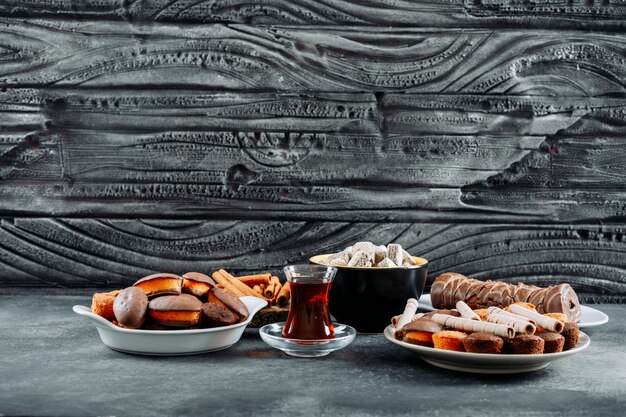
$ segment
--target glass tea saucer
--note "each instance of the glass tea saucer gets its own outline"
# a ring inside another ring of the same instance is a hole
[[[343,348],[349,345],[354,339],[357,333],[355,329],[349,326],[333,322],[335,334],[335,338],[331,339],[299,339],[283,338],[282,333],[285,321],[266,325],[259,329],[260,336],[264,342],[273,347],[282,351],[291,356],[302,357],[320,357],[328,355],[332,352]]]

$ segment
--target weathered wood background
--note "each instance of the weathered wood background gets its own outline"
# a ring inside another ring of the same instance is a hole
[[[302,261],[312,254],[335,250],[362,239],[383,243],[397,241],[430,260],[432,277],[448,269],[479,277],[538,283],[571,282],[587,301],[625,301],[626,293],[626,1],[548,0],[532,2],[512,0],[268,0],[262,1],[0,0],[0,290],[24,287],[70,288],[119,287],[153,271],[211,270],[224,266],[237,271],[278,270],[286,263]]]

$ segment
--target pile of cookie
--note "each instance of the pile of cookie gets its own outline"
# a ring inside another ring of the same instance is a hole
[[[180,275],[169,273],[159,273],[150,275],[140,279],[131,286],[124,289],[105,293],[95,293],[92,300],[92,312],[101,316],[118,326],[131,329],[162,330],[216,327],[230,325],[245,321],[250,315],[245,305],[239,298],[244,295],[254,296],[272,302],[288,303],[290,298],[289,287],[285,289],[275,277],[268,273],[236,278],[221,268],[210,276],[196,272],[190,272]]]
[[[374,245],[372,242],[365,241],[358,242],[353,245],[346,248],[340,252],[332,254],[327,258],[329,266],[368,267],[408,267],[418,265],[415,260],[400,244],[392,243],[386,245]]]
[[[395,328],[395,337],[408,343],[448,350],[474,353],[507,354],[533,354],[554,353],[572,349],[578,345],[579,329],[575,322],[568,322],[564,313],[555,313],[539,314],[534,305],[526,302],[515,302],[504,308],[494,306],[483,309],[472,309],[463,301],[458,301],[455,309],[445,309],[416,314],[418,300],[410,299],[402,315],[392,318],[392,324]]]

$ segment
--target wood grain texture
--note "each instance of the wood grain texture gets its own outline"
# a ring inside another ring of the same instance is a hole
[[[212,270],[222,266],[244,273],[280,267],[363,239],[384,243],[397,241],[431,260],[432,276],[450,269],[473,276],[543,284],[568,281],[588,300],[626,301],[623,254],[626,204],[624,149],[626,141],[626,5],[621,1],[590,2],[553,0],[543,2],[438,0],[238,1],[7,0],[0,3],[0,287],[118,288],[154,271]]]
[[[155,24],[132,26],[122,22],[85,22],[0,19],[3,41],[0,47],[0,87],[74,86],[127,88],[132,87],[286,91],[291,92],[403,92],[445,94],[461,93],[554,96],[601,96],[626,94],[626,39],[618,34],[591,33],[582,31],[466,30],[405,29],[338,27],[288,27],[208,24],[186,26],[183,32],[179,25]]]
[[[475,27],[592,28],[607,30],[625,28],[626,5],[620,0],[591,1],[581,0],[555,0],[535,2],[522,2],[514,0],[337,0],[329,1],[307,0],[267,0],[260,2],[236,0],[161,0],[139,1],[99,0],[4,0],[0,6],[0,15],[19,18],[41,16],[51,19],[61,18],[82,19],[104,19],[119,20],[139,24],[146,21],[208,23],[213,22],[263,24],[341,24],[390,26]]]
[[[548,285],[564,281],[571,282],[578,292],[595,300],[609,300],[626,296],[625,262],[626,242],[626,226],[569,225],[553,225],[519,226],[508,224],[479,225],[469,224],[306,222],[204,221],[83,219],[38,219],[17,218],[1,220],[0,225],[0,259],[3,276],[0,287],[122,287],[147,274],[158,271],[186,272],[192,270],[208,272],[224,266],[238,273],[269,270],[280,274],[283,265],[304,261],[314,254],[336,251],[358,240],[371,240],[377,243],[399,242],[411,252],[430,259],[430,277],[452,270],[481,278]]]
[[[621,158],[626,123],[626,101],[618,98],[506,97],[491,95],[346,94],[220,93],[160,90],[157,98],[148,90],[75,89],[9,89],[0,95],[0,110],[10,115],[0,144],[1,214],[8,216],[119,216],[210,218],[236,216],[251,219],[275,219],[345,221],[469,220],[493,222],[582,221],[614,219],[624,217],[622,177],[626,174],[626,167]]]

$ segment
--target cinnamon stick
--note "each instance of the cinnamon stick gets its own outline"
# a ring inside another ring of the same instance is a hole
[[[264,291],[264,296],[269,299],[273,298],[275,283],[274,281],[270,281],[270,282],[266,287]]]
[[[277,298],[281,290],[282,290],[282,285],[279,280],[275,285],[273,299],[272,298],[273,304],[276,304]]]
[[[214,281],[220,285],[226,290],[232,293],[238,297],[244,296],[245,294],[232,284],[217,271],[212,273],[212,277]]]
[[[256,285],[254,286],[253,287],[253,291],[257,292],[259,295],[263,295],[262,289],[261,289],[260,285]]]
[[[234,277],[226,271],[224,269],[220,269],[217,273],[233,286],[237,288],[239,291],[245,295],[258,297],[259,295],[255,292],[249,287]]]
[[[276,301],[277,305],[281,306],[284,305],[288,304],[290,301],[290,294],[291,294],[289,281],[283,285],[281,290],[278,295]]]
[[[270,284],[271,274],[269,273],[264,273],[262,274],[251,275],[236,277],[236,278],[243,283],[251,287],[262,284]]]

